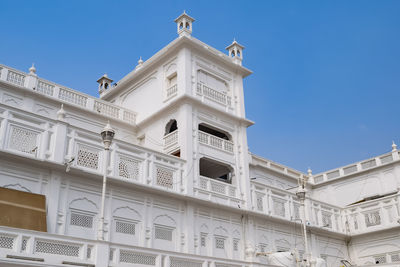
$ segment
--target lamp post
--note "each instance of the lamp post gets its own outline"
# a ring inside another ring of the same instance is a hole
[[[303,229],[305,252],[305,266],[310,266],[311,255],[309,254],[308,243],[307,235],[306,222],[305,207],[306,189],[306,185],[308,177],[301,176],[299,179],[299,186],[296,195],[299,199],[302,210],[301,215],[301,220],[303,225]]]
[[[115,132],[111,127],[109,121],[106,126],[103,129],[100,134],[101,135],[104,147],[105,156],[104,165],[103,177],[102,194],[101,202],[100,219],[99,227],[98,232],[98,240],[104,240],[104,213],[105,195],[106,191],[107,171],[108,159],[109,155],[109,151]]]

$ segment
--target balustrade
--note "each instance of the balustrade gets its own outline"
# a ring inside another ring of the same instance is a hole
[[[214,148],[231,153],[233,153],[233,146],[234,148],[233,142],[215,136],[201,131],[198,131],[198,141],[203,144],[208,145]]]
[[[237,196],[237,190],[236,186],[220,181],[208,177],[200,176],[199,176],[198,180],[198,184],[196,188],[197,189],[201,190],[208,198],[212,198],[213,194],[215,196],[219,196],[224,197],[222,198],[226,200],[230,199],[230,201],[227,201],[226,204],[230,204],[230,202],[237,203],[238,203],[239,200]]]
[[[176,130],[164,136],[164,150],[167,151],[176,149],[178,146],[178,130]]]
[[[351,234],[356,234],[389,228],[397,226],[398,224],[397,220],[400,218],[400,193],[399,193],[369,201],[353,205],[344,209],[343,213],[344,219],[348,225],[348,229]]]
[[[372,159],[368,159],[357,163],[326,172],[314,175],[314,183],[317,184],[330,180],[341,178],[341,177],[354,174],[360,172],[376,167],[396,161],[400,159],[398,151],[393,152],[384,154],[378,157]]]
[[[0,259],[7,259],[8,264],[32,264],[32,262],[41,262],[42,265],[55,266],[68,265],[94,267],[119,266],[129,264],[136,266],[173,267],[199,267],[211,264],[213,266],[227,266],[244,267],[253,263],[239,260],[235,260],[182,253],[142,247],[118,245],[112,243],[106,242],[99,243],[93,240],[63,236],[46,233],[6,227],[0,226]],[[270,266],[265,264],[257,263],[257,266]]]
[[[136,124],[136,113],[126,109],[119,107],[115,105],[65,87],[63,87],[36,77],[37,76],[29,76],[22,72],[0,65],[0,80],[2,80],[23,87],[28,90],[33,90],[47,97],[53,98],[66,103],[71,104],[83,109],[98,113],[107,117],[120,120],[130,124]]]
[[[173,97],[177,95],[178,89],[177,84],[176,84],[172,86],[168,88],[167,87],[166,94],[166,98],[168,99]]]
[[[197,89],[196,91],[199,96],[203,96],[220,104],[222,104],[226,106],[231,106],[232,102],[231,99],[232,98],[225,93],[227,92],[221,92],[211,88],[202,83],[198,83],[197,85]]]

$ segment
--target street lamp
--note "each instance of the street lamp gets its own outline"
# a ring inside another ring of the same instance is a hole
[[[296,192],[296,196],[299,198],[302,209],[301,216],[301,220],[303,224],[304,245],[305,247],[305,260],[306,260],[305,264],[306,266],[310,266],[310,262],[311,256],[309,253],[307,236],[306,221],[305,207],[306,189],[306,185],[308,178],[307,176],[301,176],[299,179],[299,186],[297,191]]]
[[[115,132],[111,127],[109,121],[106,126],[103,129],[100,134],[102,138],[103,143],[105,152],[104,168],[103,175],[102,196],[101,203],[100,218],[100,222],[98,232],[98,239],[100,240],[104,240],[104,212],[105,196],[106,188],[107,174],[107,170],[109,151]]]

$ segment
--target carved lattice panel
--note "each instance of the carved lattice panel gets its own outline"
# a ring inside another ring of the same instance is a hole
[[[300,219],[300,205],[295,203],[293,206],[294,212],[294,219]]]
[[[386,255],[378,255],[380,256],[375,256],[374,259],[376,264],[382,264],[387,262],[386,257]]]
[[[159,239],[168,241],[172,241],[173,233],[173,229],[157,226],[155,226],[155,239]]]
[[[120,250],[120,256],[119,258],[120,262],[136,264],[149,265],[155,266],[156,262],[156,255],[150,255],[136,252],[127,250]]]
[[[163,187],[172,189],[173,187],[173,171],[165,168],[159,167],[157,167],[156,170],[156,184]]]
[[[14,244],[14,237],[2,235],[0,237],[0,248],[8,249],[12,249]]]
[[[28,154],[35,155],[38,147],[37,145],[38,135],[40,133],[25,128],[19,127],[13,125],[10,129],[10,135],[8,147],[11,149],[26,153]]]
[[[78,149],[77,164],[79,166],[98,170],[99,160],[99,151],[89,147],[82,145],[80,145]]]
[[[331,213],[326,212],[322,212],[322,221],[323,227],[333,228],[332,227],[332,217]]]
[[[234,251],[238,251],[239,249],[239,240],[238,239],[234,239],[233,242],[233,249]]]
[[[283,200],[273,199],[273,202],[274,214],[278,216],[285,217],[285,202]]]
[[[216,237],[215,240],[215,248],[220,249],[225,249],[225,239],[221,237]]]
[[[126,157],[121,156],[119,159],[118,168],[118,172],[120,177],[123,177],[129,179],[138,180],[139,176],[140,167],[139,166],[140,162],[136,160]]]
[[[91,215],[87,215],[76,213],[71,213],[70,224],[76,226],[87,228],[92,228],[93,226],[93,216]]]
[[[135,235],[135,224],[133,223],[124,222],[120,221],[116,221],[115,230],[118,233],[126,234],[131,235]]]
[[[256,194],[256,203],[257,209],[258,211],[262,211],[264,210],[263,199],[263,195],[259,194]]]
[[[381,218],[378,210],[376,211],[375,211],[364,214],[365,219],[365,223],[367,227],[378,225],[382,224],[381,223]]]
[[[44,253],[48,254],[61,255],[75,257],[79,257],[80,250],[80,246],[71,244],[58,243],[51,241],[37,240],[35,246],[35,252]]]
[[[191,260],[180,258],[171,257],[170,260],[170,267],[202,267],[202,262],[191,261]]]

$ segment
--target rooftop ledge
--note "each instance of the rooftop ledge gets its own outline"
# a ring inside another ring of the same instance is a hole
[[[152,67],[155,63],[175,49],[184,44],[191,45],[195,48],[199,50],[208,52],[210,56],[233,69],[240,73],[245,77],[253,73],[252,71],[242,66],[235,63],[229,56],[218,50],[193,37],[181,36],[171,42],[147,60],[143,62],[140,66],[138,66],[119,81],[117,82],[117,86],[111,88],[103,93],[101,97],[103,99],[107,99],[114,95],[128,85],[130,81],[131,81]]]
[[[0,82],[2,82],[13,85],[15,87],[35,92],[45,97],[91,112],[97,113],[110,119],[114,119],[131,125],[136,125],[136,113],[130,110],[118,106],[89,95],[80,92],[38,77],[35,72],[37,71],[31,66],[30,73],[26,73],[1,64],[0,65]]]

